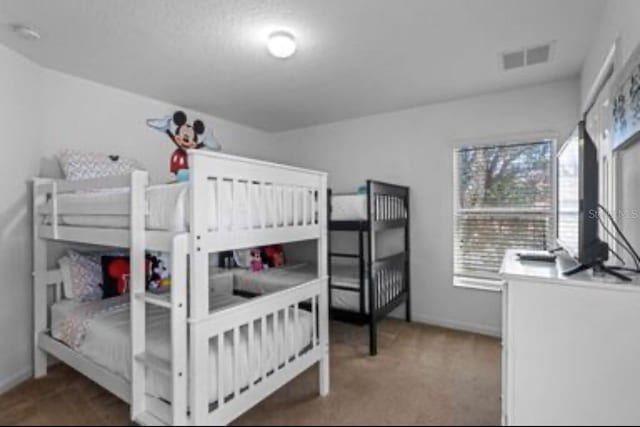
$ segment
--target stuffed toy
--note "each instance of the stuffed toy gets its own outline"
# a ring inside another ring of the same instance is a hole
[[[252,272],[259,272],[263,271],[266,267],[262,259],[262,252],[259,248],[255,248],[250,250],[250,260],[251,258],[250,264]]]
[[[103,292],[103,299],[106,299],[124,294],[129,292],[130,268],[130,260],[128,256],[122,255],[105,255],[101,257],[103,280],[102,288]],[[170,280],[169,273],[166,267],[167,263],[162,256],[152,256],[148,254],[145,257],[145,271],[146,289],[156,289],[170,285]]]
[[[171,282],[166,262],[161,256],[149,256],[149,261],[150,259],[148,277],[149,277],[148,284],[148,288],[151,289],[156,290],[161,288],[170,286]]]
[[[130,267],[128,259],[121,258],[117,258],[110,263],[108,267],[107,272],[108,276],[115,282],[115,295],[122,295],[128,292],[128,282],[130,274]]]
[[[103,276],[103,282],[102,286],[103,290],[103,298],[106,299],[124,294],[129,292],[130,266],[129,256],[112,256],[108,255],[101,257]],[[146,261],[146,271],[149,272],[150,260],[147,256]]]
[[[172,154],[170,162],[170,172],[175,175],[177,181],[187,181],[189,177],[188,172],[189,168],[187,150],[207,148],[213,151],[221,151],[221,145],[214,136],[212,131],[207,129],[201,120],[195,120],[191,123],[188,122],[187,115],[182,111],[177,111],[170,117],[166,117],[159,119],[151,119],[147,120],[147,125],[154,129],[165,133],[176,147],[175,151]]]
[[[272,246],[267,246],[264,250],[268,263],[270,267],[281,267],[285,265],[285,260],[284,251],[282,245],[270,245]]]

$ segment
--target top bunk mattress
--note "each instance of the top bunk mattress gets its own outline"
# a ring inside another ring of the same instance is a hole
[[[218,230],[218,213],[220,217],[220,224],[223,230],[231,230],[235,227],[243,229],[260,227],[264,221],[265,226],[293,225],[293,212],[298,212],[298,223],[302,222],[302,213],[306,213],[306,223],[312,223],[315,215],[312,211],[311,197],[304,198],[301,192],[295,194],[276,186],[264,186],[263,195],[255,184],[250,186],[245,183],[237,183],[237,197],[233,197],[233,184],[226,180],[221,187],[221,207],[217,210],[217,186],[215,181],[211,181],[208,187],[209,230]],[[129,228],[130,220],[129,215],[113,214],[93,214],[97,211],[112,212],[116,211],[127,212],[131,193],[128,188],[71,193],[58,194],[58,210],[64,213],[58,216],[59,225],[107,228]],[[190,218],[189,183],[175,183],[171,184],[150,185],[146,190],[146,226],[148,230],[179,232],[189,231]],[[50,224],[52,220],[51,215],[44,215],[44,223]],[[47,201],[46,207],[50,213],[52,201]],[[91,208],[92,214],[86,214],[87,207]],[[251,211],[251,223],[249,226],[249,215]]]
[[[331,221],[368,221],[368,212],[367,205],[368,199],[367,194],[340,194],[332,195],[331,202],[332,206],[331,213]],[[384,216],[386,212],[395,219],[404,218],[408,217],[405,203],[403,199],[396,196],[389,195],[375,198],[375,205],[376,212],[380,212]]]

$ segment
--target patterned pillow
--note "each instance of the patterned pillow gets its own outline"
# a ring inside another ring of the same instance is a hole
[[[136,160],[114,155],[90,153],[73,150],[64,150],[58,157],[61,167],[67,180],[75,181],[79,180],[99,178],[111,176],[125,175],[137,170],[142,170],[144,169]]]
[[[102,267],[99,255],[89,255],[81,254],[72,250],[68,250],[68,263],[71,276],[71,287],[73,298],[82,301],[97,301],[102,299],[103,293],[101,286],[102,280]]]

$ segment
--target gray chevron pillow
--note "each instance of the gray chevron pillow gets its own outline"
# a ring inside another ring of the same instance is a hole
[[[99,178],[111,176],[125,175],[137,170],[145,170],[137,160],[114,155],[84,152],[75,150],[65,150],[58,155],[59,162],[67,180],[75,181],[79,180]]]

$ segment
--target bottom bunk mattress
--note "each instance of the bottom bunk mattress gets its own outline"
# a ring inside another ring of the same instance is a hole
[[[234,290],[253,295],[262,295],[280,291],[289,287],[304,283],[317,277],[317,266],[307,263],[266,270],[261,272],[239,269],[234,272]],[[355,312],[360,312],[360,282],[358,265],[332,265],[331,278],[331,284],[350,289],[332,289],[331,298],[331,308]],[[368,274],[365,273],[365,312],[368,312]]]
[[[131,353],[129,296],[122,296],[96,302],[81,302],[64,299],[51,307],[51,333],[53,338],[61,341],[90,360],[127,380],[131,379]],[[262,337],[260,319],[254,323],[254,348],[263,351],[255,351],[251,361],[248,355],[248,328],[240,328],[239,367],[240,389],[248,386],[250,381],[257,381],[263,371],[270,372],[296,354],[300,354],[311,345],[313,330],[312,314],[299,309],[299,320],[291,333],[285,335],[284,324],[284,312],[280,312],[277,330],[274,331],[273,317],[267,317],[266,340]],[[170,320],[169,309],[147,305],[147,353],[166,362],[170,361]],[[147,395],[170,401],[171,385],[167,376],[150,369],[147,372]],[[223,381],[225,390],[234,390],[234,348],[232,334],[225,334]],[[209,396],[211,404],[218,401],[217,381],[218,375],[218,347],[215,338],[211,343],[209,371]],[[210,308],[214,311],[244,303],[247,299],[227,294],[211,293]],[[293,312],[289,311],[289,328],[293,327]]]

